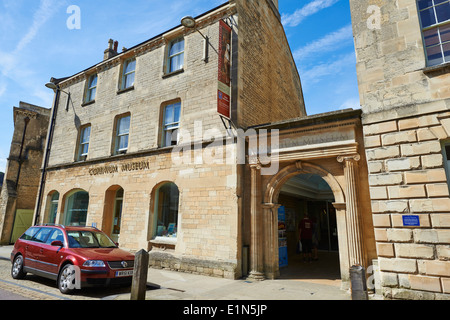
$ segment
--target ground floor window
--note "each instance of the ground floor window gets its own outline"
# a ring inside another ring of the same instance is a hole
[[[66,207],[64,225],[80,226],[86,226],[87,214],[88,210],[89,198],[89,194],[84,191],[79,191],[74,193],[68,197]]]
[[[155,223],[156,227],[155,234],[156,237],[173,238],[177,238],[178,218],[179,196],[179,190],[177,186],[173,183],[167,183],[158,188],[155,198],[156,199],[155,208]]]

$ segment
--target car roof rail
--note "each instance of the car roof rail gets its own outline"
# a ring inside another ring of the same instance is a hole
[[[42,226],[57,226],[65,229],[65,226],[60,224],[50,223],[46,223],[41,225]]]
[[[95,226],[85,226],[85,228],[92,228],[98,230],[100,230]]]

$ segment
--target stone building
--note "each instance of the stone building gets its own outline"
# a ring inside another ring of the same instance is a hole
[[[357,62],[357,71],[362,111],[362,119],[369,174],[369,180],[374,229],[381,279],[382,293],[387,297],[405,299],[438,299],[447,297],[450,292],[450,199],[449,195],[450,123],[450,1],[392,0],[381,1],[361,0],[350,1]]]
[[[270,1],[238,1],[224,4],[195,18],[196,29],[180,25],[131,48],[117,52],[118,42],[111,41],[101,62],[75,75],[61,79],[52,79],[56,94],[54,110],[56,120],[51,128],[50,152],[45,170],[45,183],[35,218],[40,223],[94,225],[108,233],[126,249],[137,250],[141,248],[151,249],[151,265],[232,278],[242,275],[243,215],[242,167],[237,164],[237,140],[229,136],[230,131],[255,125],[304,116],[305,112],[300,80],[280,19],[277,4]]]
[[[38,189],[40,182],[40,172],[45,146],[46,138],[50,115],[50,109],[40,107],[26,103],[20,102],[19,107],[14,107],[13,114],[14,118],[14,129],[10,151],[8,158],[2,187],[0,197],[0,244],[7,244],[14,243],[17,238],[29,227],[33,224],[33,216]]]
[[[35,222],[96,226],[106,232],[124,248],[132,250],[149,249],[151,266],[236,279],[248,275],[256,279],[277,278],[285,272],[286,259],[295,256],[299,220],[308,212],[317,220],[322,235],[320,247],[335,256],[335,272],[345,288],[349,288],[349,268],[355,264],[370,266],[376,257],[375,237],[371,214],[367,166],[360,110],[347,110],[312,116],[306,116],[300,80],[281,22],[277,1],[237,1],[230,1],[195,18],[195,28],[180,25],[131,48],[118,52],[118,43],[111,40],[101,62],[72,76],[52,80],[55,96],[54,112],[56,121],[50,125],[49,156],[44,161],[44,179],[35,212]]]

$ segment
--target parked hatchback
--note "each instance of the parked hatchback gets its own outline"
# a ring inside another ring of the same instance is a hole
[[[84,287],[93,286],[104,286],[116,284],[131,285],[134,265],[134,255],[121,249],[103,232],[93,227],[66,227],[58,225],[44,225],[29,228],[15,243],[11,256],[12,267],[11,274],[14,279],[21,279],[29,273],[56,280],[59,289],[62,293],[67,294]]]

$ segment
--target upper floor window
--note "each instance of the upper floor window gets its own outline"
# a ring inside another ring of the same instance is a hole
[[[80,138],[78,150],[78,160],[82,160],[86,158],[88,154],[89,149],[89,145],[91,130],[91,126],[89,125],[84,127],[83,127],[80,132]]]
[[[447,173],[447,179],[450,189],[450,142],[446,144],[445,144],[443,149],[444,161]]]
[[[179,102],[165,106],[164,110],[163,119],[163,136],[162,147],[174,145],[178,144],[178,132],[180,119],[181,103]]]
[[[169,73],[177,71],[183,69],[184,63],[184,45],[185,43],[184,38],[178,38],[170,43],[169,46],[168,56],[167,67],[167,73]]]
[[[85,102],[90,102],[94,100],[96,96],[96,94],[98,75],[96,74],[91,76],[90,76],[88,80],[88,84],[86,93]]]
[[[450,0],[418,0],[418,5],[426,53],[427,56],[428,66],[435,66],[446,62],[450,62]]]
[[[126,89],[131,87],[134,86],[135,76],[136,61],[134,58],[129,60],[125,61],[123,68],[122,80],[121,89]]]
[[[117,119],[116,127],[115,146],[115,154],[123,153],[127,153],[126,152],[128,148],[129,139],[130,119],[130,115],[124,115],[126,116],[122,116]]]

